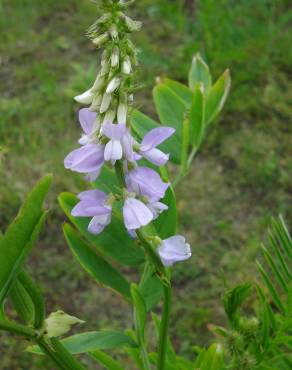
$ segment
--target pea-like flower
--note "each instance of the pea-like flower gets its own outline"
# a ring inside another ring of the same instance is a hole
[[[79,144],[84,145],[96,141],[96,133],[99,128],[99,125],[97,119],[97,113],[91,111],[87,108],[83,108],[79,110],[79,121],[84,133],[79,140]]]
[[[88,174],[91,181],[97,178],[104,162],[104,145],[92,143],[84,145],[80,148],[74,150],[70,153],[67,156],[64,160],[64,164],[65,168],[69,169],[76,172]]]
[[[160,150],[155,147],[160,144],[166,140],[175,133],[175,129],[168,127],[159,127],[151,130],[145,135],[141,143],[139,148],[138,153],[152,163],[158,166],[162,166],[167,162],[169,158],[169,154],[166,154]]]
[[[181,261],[188,260],[191,256],[191,250],[190,245],[186,242],[184,237],[180,235],[176,235],[161,241],[161,243],[158,247],[157,250],[162,262],[166,266],[171,266],[175,263]]]
[[[126,176],[126,180],[129,192],[134,192],[138,195],[147,198],[149,202],[156,202],[163,198],[167,189],[169,184],[162,181],[158,173],[152,169],[147,167],[139,166],[133,170],[129,171]]]
[[[117,123],[119,124],[107,123],[102,126],[102,131],[105,136],[111,140],[106,144],[104,152],[104,160],[112,162],[110,163],[115,164],[116,160],[120,160],[123,156],[127,158],[127,157],[131,156],[132,150],[131,138],[127,128],[125,124]]]
[[[92,217],[92,218],[88,226],[88,231],[93,234],[97,234],[101,233],[104,229],[111,221],[112,207],[109,203],[109,197],[103,192],[96,189],[92,190],[85,191],[79,194],[78,197],[80,201],[72,210],[71,213],[74,217]]]
[[[126,228],[130,231],[138,229],[150,223],[153,219],[153,214],[145,204],[141,201],[132,197],[128,197],[125,201],[123,208],[123,213],[124,221]]]

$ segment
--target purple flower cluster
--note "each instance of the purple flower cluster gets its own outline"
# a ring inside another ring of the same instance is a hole
[[[118,160],[122,160],[125,173],[126,188],[124,192],[123,216],[125,226],[131,235],[135,235],[135,230],[145,226],[158,217],[161,212],[165,211],[168,207],[160,201],[164,196],[169,184],[162,181],[158,173],[151,168],[138,165],[138,161],[143,158],[158,166],[164,165],[170,157],[156,147],[170,137],[175,130],[169,127],[161,127],[153,129],[145,135],[140,144],[134,139],[126,124],[109,122],[99,123],[96,112],[91,112],[88,108],[84,108],[79,111],[79,120],[84,133],[79,141],[80,147],[72,151],[64,160],[65,168],[77,172],[86,174],[86,179],[93,181],[99,176],[102,166],[107,163],[113,166]],[[98,190],[89,190],[79,194],[79,203],[72,209],[72,215],[78,217],[92,217],[87,230],[94,234],[99,234],[111,221],[112,206],[115,199],[113,195],[108,195]]]

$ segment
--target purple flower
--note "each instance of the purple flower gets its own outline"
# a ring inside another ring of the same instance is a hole
[[[126,125],[122,124],[119,124],[108,123],[104,124],[102,129],[105,136],[109,138],[110,139],[108,143],[106,144],[104,154],[104,160],[109,161],[113,164],[118,160],[122,159],[123,153],[123,147],[121,143],[122,137],[127,133],[127,129]]]
[[[152,212],[154,221],[163,211],[164,211],[168,209],[168,206],[163,203],[159,202],[155,202],[147,204],[148,209]]]
[[[176,235],[162,241],[160,245],[157,250],[162,262],[166,266],[171,266],[175,263],[181,261],[188,260],[191,256],[191,250],[190,245],[186,242],[184,237],[180,235]]]
[[[156,202],[164,197],[166,191],[169,185],[169,184],[163,182],[160,177],[158,173],[151,169],[147,167],[140,167],[140,166],[135,169],[127,173],[126,177],[126,181],[129,191],[134,192],[139,195],[146,197],[151,202]]]
[[[72,209],[71,214],[75,217],[92,217],[92,218],[88,226],[88,231],[93,234],[97,234],[101,233],[106,226],[111,222],[111,217],[112,207],[106,204],[108,197],[104,192],[97,190],[89,190],[83,192],[78,195],[80,202]]]
[[[91,179],[93,179],[97,177],[104,162],[104,145],[96,144],[87,144],[77,149],[68,154],[64,161],[65,168],[69,169],[76,172],[82,173],[86,173],[90,175]]]
[[[92,112],[87,108],[82,108],[79,112],[79,121],[84,133],[82,136],[79,140],[79,144],[84,145],[88,144],[94,140],[94,136],[91,134],[94,134],[99,127],[98,126],[96,120],[97,116],[96,112]]]
[[[165,154],[160,150],[155,147],[160,144],[171,136],[175,131],[175,129],[168,127],[159,127],[151,130],[145,135],[141,143],[139,150],[139,154],[154,164],[158,166],[164,165],[169,159],[169,154]]]
[[[125,225],[128,230],[134,230],[139,228],[145,226],[151,222],[153,218],[153,214],[143,202],[137,199],[130,197],[128,197],[125,202],[123,208],[123,213],[124,221]]]

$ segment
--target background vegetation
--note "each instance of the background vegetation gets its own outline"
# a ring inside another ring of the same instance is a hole
[[[292,152],[288,102],[292,97],[292,88],[290,83],[292,59],[288,26],[292,18],[287,1],[259,0],[139,0],[132,8],[133,15],[145,24],[135,41],[141,49],[140,58],[141,64],[136,80],[143,88],[137,95],[137,104],[142,111],[155,116],[151,93],[157,76],[169,76],[185,83],[192,55],[199,50],[209,64],[215,78],[227,67],[231,69],[233,81],[231,93],[220,119],[212,128],[203,149],[196,159],[190,175],[178,188],[180,215],[180,230],[187,236],[193,247],[192,261],[177,266],[174,272],[174,290],[172,324],[174,343],[179,352],[192,354],[192,346],[209,344],[212,337],[207,324],[222,324],[225,320],[221,298],[225,286],[256,278],[254,262],[271,216],[282,212],[289,226],[292,220],[291,203],[291,186]],[[95,5],[88,0],[1,0],[0,5],[0,87],[0,229],[4,229],[15,214],[25,194],[42,174],[52,171],[55,179],[50,201],[51,214],[41,241],[30,260],[30,270],[42,287],[48,301],[48,312],[60,308],[87,321],[86,328],[125,327],[131,315],[129,308],[114,295],[90,281],[71,256],[63,238],[60,225],[64,218],[55,200],[60,191],[77,191],[84,188],[82,177],[63,170],[63,158],[74,146],[79,134],[76,116],[77,106],[71,98],[86,88],[94,75],[98,57],[84,34],[87,27],[98,15]],[[0,347],[1,369],[51,369],[41,358],[32,359],[27,353],[17,353],[21,345],[16,339],[1,334]]]

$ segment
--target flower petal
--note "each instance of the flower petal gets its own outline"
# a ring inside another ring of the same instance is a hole
[[[79,121],[82,128],[85,134],[89,135],[92,132],[94,125],[95,120],[97,115],[96,112],[93,112],[91,111],[87,108],[83,108],[79,110]]]
[[[84,173],[88,173],[98,171],[103,164],[104,160],[103,156],[104,150],[104,146],[96,144],[87,144],[73,151],[65,158],[64,163],[65,168],[70,169],[77,172]]]
[[[82,104],[87,105],[92,103],[93,99],[93,95],[91,91],[91,89],[90,89],[81,94],[74,97],[74,100]]]
[[[111,140],[106,144],[104,154],[104,158],[106,161],[110,161],[113,163],[115,163],[115,161],[121,159],[123,154],[122,147],[121,143],[117,140]]]
[[[128,230],[134,230],[146,225],[152,221],[153,217],[153,216],[152,212],[148,209],[146,205],[139,200],[132,198],[127,198],[124,205],[123,209],[123,213],[124,221],[125,225]]]
[[[159,127],[151,130],[145,135],[142,141],[140,148],[141,151],[147,151],[154,148],[170,137],[175,131],[175,129],[170,127]]]
[[[107,123],[102,126],[103,132],[109,139],[120,140],[125,134],[127,130],[127,128],[125,124],[119,124],[121,123],[116,124],[110,123]]]
[[[107,194],[97,189],[93,189],[95,190],[90,190],[84,191],[78,194],[78,198],[81,200],[87,200],[100,203],[102,205],[103,205],[107,198]]]
[[[185,237],[178,235],[176,235],[162,241],[161,245],[159,246],[157,250],[162,261],[165,266],[170,266],[177,262],[186,260],[191,257],[191,249],[189,244],[185,242]]]
[[[156,148],[153,148],[148,151],[142,152],[141,153],[143,156],[145,158],[150,162],[156,165],[157,166],[161,166],[165,164],[169,159],[169,154],[166,154],[160,150]]]

